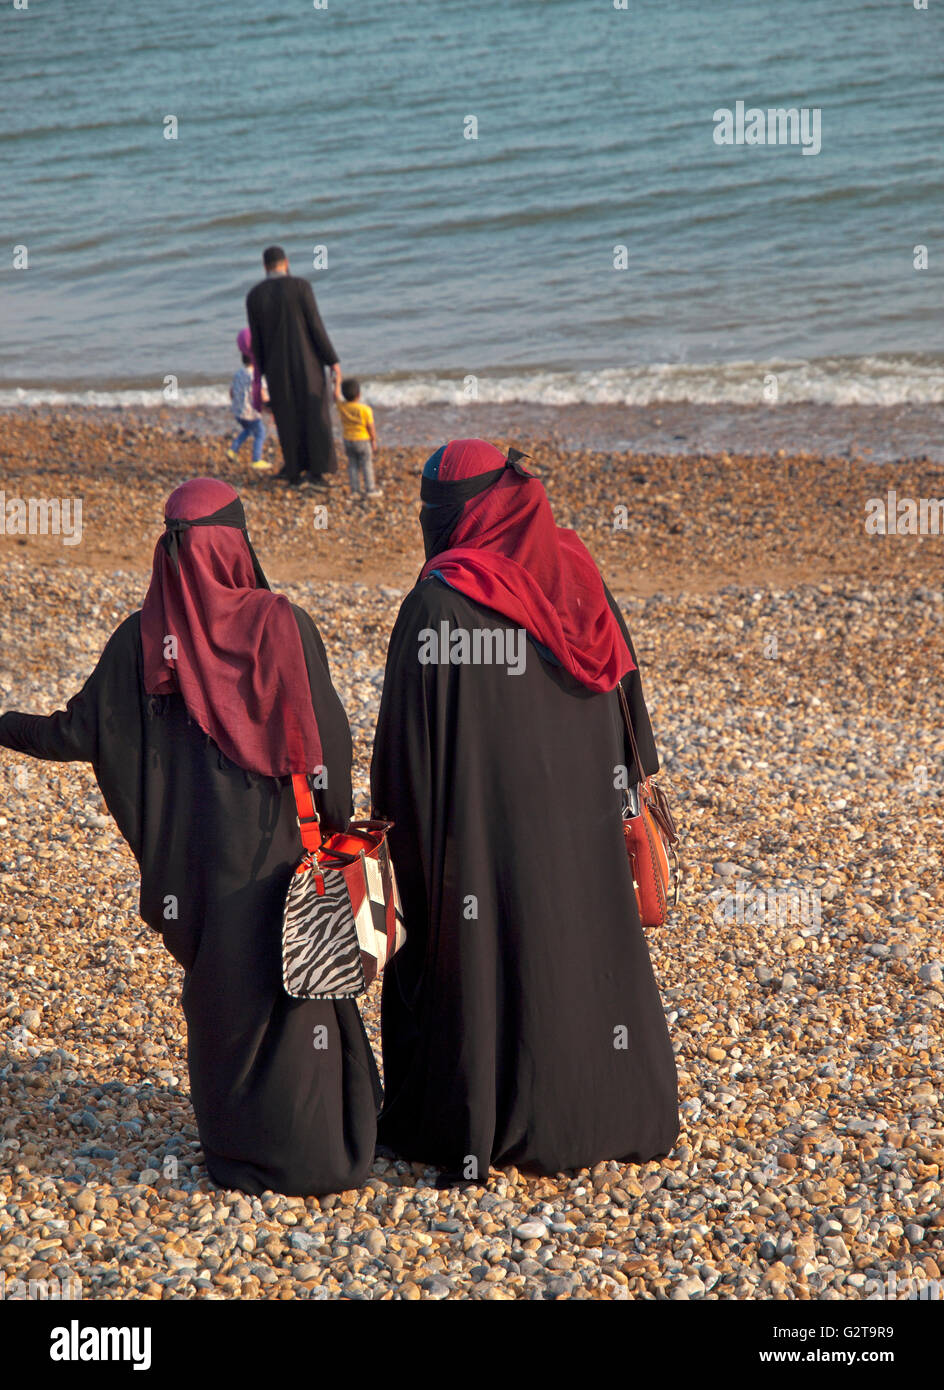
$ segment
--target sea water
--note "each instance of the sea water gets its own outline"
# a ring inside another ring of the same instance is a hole
[[[271,241],[286,246],[294,272],[308,275],[344,369],[368,379],[374,403],[718,401],[759,405],[765,389],[788,401],[884,404],[944,401],[941,337],[944,6],[868,0],[631,0],[327,0],[322,4],[167,0],[159,6],[32,0],[0,11],[3,200],[0,204],[0,401],[225,404],[247,290],[260,275],[260,250]],[[788,112],[795,109],[819,139],[791,143]]]

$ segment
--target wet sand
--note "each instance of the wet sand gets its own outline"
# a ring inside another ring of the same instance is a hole
[[[791,404],[752,406],[666,402],[642,407],[613,405],[466,404],[460,407],[439,404],[396,408],[374,407],[381,440],[388,445],[421,447],[431,451],[450,437],[516,438],[522,447],[546,441],[566,450],[590,449],[660,455],[671,454],[807,452],[873,464],[912,458],[944,463],[944,405],[913,404],[892,406]],[[131,410],[121,407],[38,406],[0,409],[0,431],[7,417],[53,421],[64,416],[94,424],[132,423],[143,428],[156,425],[174,435],[179,429],[223,438],[230,430],[231,418],[224,408],[178,406]]]

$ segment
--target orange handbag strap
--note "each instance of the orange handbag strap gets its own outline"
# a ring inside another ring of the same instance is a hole
[[[297,811],[297,818],[303,846],[306,851],[316,851],[322,846],[322,838],[318,816],[309,779],[307,774],[292,774],[292,782]]]

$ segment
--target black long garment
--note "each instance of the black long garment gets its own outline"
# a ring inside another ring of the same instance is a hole
[[[305,471],[318,475],[337,471],[337,464],[324,368],[339,361],[321,320],[310,283],[305,278],[275,274],[258,283],[247,295],[247,311],[256,363],[266,379],[284,460],[282,476],[292,481]]]
[[[113,634],[88,682],[64,709],[46,718],[10,712],[0,718],[0,745],[44,759],[91,762],[105,801],[141,867],[141,914],[184,968],[182,1001],[187,1023],[191,1095],[209,1172],[216,1183],[255,1194],[269,1189],[291,1195],[323,1194],[358,1187],[372,1167],[380,1093],[377,1069],[355,1001],[294,1001],[283,992],[280,957],[281,908],[291,872],[302,853],[290,781],[250,776],[230,763],[189,717],[179,693],[151,700],[143,686],[139,613],[134,613]],[[351,814],[351,738],[346,716],[332,685],[321,636],[309,615],[295,607],[324,751],[327,783],[318,808],[328,829],[345,827]]]
[[[677,1073],[670,1039],[639,918],[620,823],[621,794],[614,784],[614,768],[628,761],[616,694],[591,693],[527,643],[526,671],[517,676],[496,665],[423,665],[418,659],[422,630],[506,628],[508,621],[431,576],[405,598],[391,638],[372,766],[374,811],[397,822],[390,836],[409,939],[384,974],[382,1009],[385,1102],[377,1137],[402,1156],[470,1177],[483,1176],[490,1164],[551,1173],[608,1159],[645,1160],[670,1152],[678,1133]],[[638,671],[625,682],[646,772],[658,767]]]

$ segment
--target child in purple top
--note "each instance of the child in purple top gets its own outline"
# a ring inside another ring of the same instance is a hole
[[[227,458],[234,462],[242,445],[249,437],[253,438],[253,451],[252,466],[256,471],[270,471],[272,465],[261,457],[265,438],[265,424],[261,413],[254,404],[255,366],[251,353],[251,343],[249,329],[243,329],[238,336],[237,345],[240,351],[243,365],[234,374],[230,389],[231,406],[233,414],[241,428],[227,451]]]

